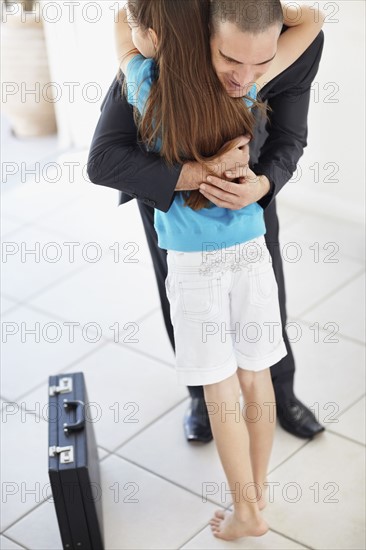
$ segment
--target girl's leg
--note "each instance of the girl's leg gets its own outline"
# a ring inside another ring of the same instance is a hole
[[[250,439],[250,454],[253,476],[254,481],[260,486],[260,491],[258,495],[258,505],[261,510],[266,505],[265,495],[266,488],[265,483],[273,442],[276,423],[276,417],[275,396],[270,372],[269,368],[256,372],[238,368],[237,372],[245,404],[243,413]]]
[[[249,436],[245,421],[240,409],[240,387],[237,373],[219,383],[204,386],[205,398],[209,413],[211,426],[217,450],[225,472],[234,505],[234,514],[217,511],[210,522],[213,534],[219,538],[230,540],[245,536],[259,536],[268,531],[268,525],[261,516],[257,501],[257,491],[253,481],[253,476],[249,448]]]

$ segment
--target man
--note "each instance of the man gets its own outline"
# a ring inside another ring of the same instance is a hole
[[[295,367],[293,354],[286,332],[286,300],[282,262],[278,238],[279,228],[275,197],[280,190],[291,178],[307,143],[307,121],[311,85],[318,69],[324,42],[324,34],[322,31],[297,61],[259,90],[258,96],[272,107],[269,125],[258,119],[255,138],[250,145],[250,161],[245,139],[240,141],[242,157],[241,166],[231,175],[231,179],[242,174],[243,167],[249,162],[249,168],[259,177],[260,185],[241,184],[239,197],[227,191],[228,187],[225,180],[214,178],[210,185],[205,179],[205,197],[218,206],[236,209],[256,201],[264,208],[266,227],[265,239],[272,257],[273,267],[278,285],[284,339],[288,353],[281,361],[271,367],[271,375],[276,397],[278,419],[284,429],[299,437],[308,438],[324,430],[307,407],[295,397],[293,388]],[[89,178],[93,183],[121,190],[119,205],[128,202],[134,196],[137,200],[153,262],[165,324],[172,346],[175,352],[174,338],[165,286],[167,272],[166,251],[158,247],[154,223],[154,208],[167,212],[173,200],[175,191],[198,189],[204,178],[199,163],[190,162],[169,168],[158,155],[149,154],[137,144],[137,132],[131,107],[121,95],[121,84],[115,78],[101,107],[101,115],[92,141],[87,167]],[[254,2],[250,0],[212,0],[212,7],[215,11],[215,28],[211,38],[212,61],[218,76],[229,94],[235,97],[243,95],[247,84],[254,81],[266,61],[266,30],[263,35],[263,47],[258,47],[258,37],[247,31],[245,17]],[[186,440],[207,442],[213,439],[202,386],[188,387],[191,398],[190,406],[184,418]],[[118,22],[116,33],[118,50]],[[284,24],[281,34],[288,29]]]

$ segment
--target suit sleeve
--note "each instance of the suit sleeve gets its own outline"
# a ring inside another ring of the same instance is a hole
[[[101,113],[92,139],[87,162],[87,171],[90,181],[95,184],[113,188],[126,193],[164,212],[168,211],[174,198],[174,191],[183,165],[168,166],[160,155],[146,152],[142,143],[138,143],[137,129],[134,120],[132,107],[121,93],[123,83],[115,77],[101,106]]]
[[[266,175],[271,185],[270,192],[257,202],[264,208],[267,208],[285,184],[289,181],[296,170],[297,164],[307,145],[308,127],[307,123],[312,83],[317,73],[322,53],[324,42],[324,34],[322,30],[317,37],[300,58],[285,71],[267,85],[271,88],[267,93],[268,103],[273,110],[269,115],[269,120],[266,124],[267,137],[261,149],[257,162],[249,167],[258,175]],[[264,100],[266,93],[265,86],[262,91]]]

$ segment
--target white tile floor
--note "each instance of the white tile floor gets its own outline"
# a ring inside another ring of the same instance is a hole
[[[245,549],[364,548],[364,480],[363,473],[365,434],[364,325],[364,269],[362,227],[290,209],[279,197],[282,246],[295,241],[302,250],[301,259],[293,261],[294,248],[286,247],[285,266],[291,327],[289,331],[296,360],[295,391],[326,427],[326,431],[311,442],[290,435],[277,425],[268,478],[273,484],[273,498],[263,513],[271,528],[265,536],[226,543],[213,538],[208,523],[214,509],[229,507],[232,502],[217,490],[203,503],[202,484],[208,481],[218,488],[225,478],[213,442],[203,446],[189,445],[183,437],[182,418],[189,401],[186,389],[176,384],[174,357],[164,326],[152,264],[135,200],[117,209],[117,192],[87,183],[82,172],[88,151],[57,152],[55,139],[30,140],[20,146],[7,135],[7,157],[39,160],[42,165],[56,159],[64,169],[66,160],[80,163],[74,182],[70,183],[64,170],[58,182],[13,179],[4,185],[2,197],[2,225],[3,247],[1,308],[3,316],[2,375],[2,480],[1,549],[61,549],[61,543],[48,483],[47,440],[47,382],[50,374],[84,371],[90,400],[97,403],[102,416],[95,426],[102,480],[106,549],[184,548],[188,549],[239,548]],[[321,237],[320,246],[330,241],[339,244],[335,264],[324,260],[334,250],[321,248],[319,262],[310,246]],[[116,501],[114,487],[117,483],[122,490],[129,481],[138,487],[135,504],[122,497]],[[136,423],[125,422],[129,410],[122,407],[134,403]],[[69,260],[70,242],[76,243],[74,261]],[[74,338],[70,343],[69,322],[76,322]],[[36,327],[40,338],[25,332]],[[25,253],[35,247],[39,257]]]

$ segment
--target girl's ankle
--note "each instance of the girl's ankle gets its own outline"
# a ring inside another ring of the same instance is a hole
[[[261,519],[261,513],[256,503],[255,502],[255,506],[248,507],[236,509],[234,509],[234,515],[237,520],[244,523],[251,522],[259,522]]]

